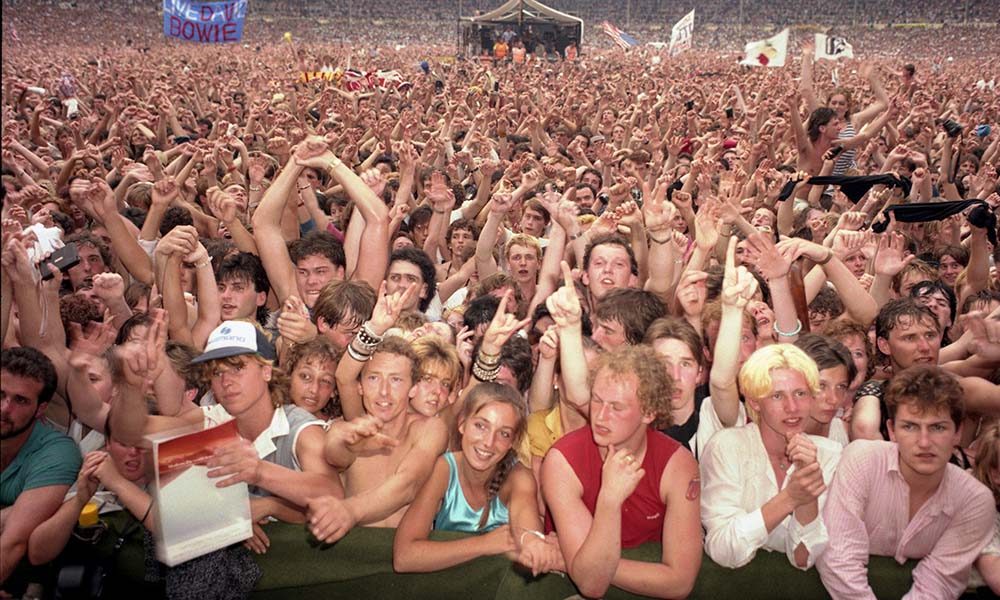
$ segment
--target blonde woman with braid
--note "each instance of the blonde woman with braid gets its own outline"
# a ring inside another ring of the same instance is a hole
[[[495,383],[480,383],[469,392],[459,418],[461,450],[444,454],[437,462],[431,475],[407,510],[397,529],[393,551],[394,567],[397,572],[430,572],[455,566],[480,557],[503,554],[531,569],[534,575],[565,568],[555,535],[544,536],[537,506],[535,481],[530,470],[517,463],[515,450],[524,432],[526,420],[523,400],[514,388]],[[432,529],[468,532],[480,535],[447,541],[430,541],[429,536]]]

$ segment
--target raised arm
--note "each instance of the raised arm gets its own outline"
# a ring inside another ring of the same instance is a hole
[[[563,286],[548,298],[546,305],[555,322],[559,337],[559,356],[565,400],[581,414],[585,416],[589,414],[590,393],[588,368],[584,359],[584,352],[582,328],[582,309],[568,264],[564,260],[561,264],[563,275]]]
[[[512,206],[512,196],[499,193],[493,196],[486,222],[481,231],[477,242],[475,255],[478,277],[483,279],[497,272],[498,267],[493,255],[493,250],[497,243],[501,224],[505,216]]]
[[[291,196],[303,167],[295,161],[289,161],[274,180],[268,189],[253,215],[254,237],[264,267],[271,285],[279,300],[282,304],[289,296],[297,293],[295,270],[281,228],[281,220],[287,199]]]
[[[733,427],[737,422],[740,403],[737,381],[738,365],[745,308],[758,286],[756,279],[743,267],[735,268],[735,250],[736,240],[732,239],[728,247],[721,298],[722,310],[718,336],[716,341],[709,383],[713,406],[721,423],[727,427]]]
[[[835,287],[844,304],[846,311],[852,319],[866,327],[873,323],[878,312],[878,306],[873,298],[843,263],[833,250],[802,239],[793,239],[780,242],[777,249],[790,260],[794,261],[802,255],[821,267],[825,273],[827,278]]]

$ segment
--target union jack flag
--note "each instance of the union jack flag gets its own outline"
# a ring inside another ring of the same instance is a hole
[[[617,46],[624,50],[639,44],[638,40],[623,31],[609,22],[606,21],[601,24],[601,28],[604,33],[610,37]]]

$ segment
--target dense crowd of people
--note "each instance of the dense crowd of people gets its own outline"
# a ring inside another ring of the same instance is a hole
[[[207,465],[223,485],[249,484],[254,537],[164,573],[169,596],[184,597],[191,577],[226,564],[246,588],[218,579],[237,598],[261,577],[249,554],[271,552],[269,522],[304,523],[316,540],[332,544],[360,526],[395,528],[392,562],[397,572],[431,572],[501,554],[537,574],[565,572],[584,597],[601,597],[612,587],[654,597],[686,597],[695,585],[704,553],[723,568],[744,567],[761,550],[786,554],[791,569],[816,569],[832,598],[874,598],[866,573],[870,554],[914,560],[911,597],[957,598],[970,588],[1000,593],[1000,251],[995,212],[1000,204],[1000,95],[995,28],[857,29],[849,33],[858,60],[815,61],[810,34],[794,38],[785,68],[740,67],[732,3],[714,2],[720,26],[695,32],[696,49],[672,59],[648,50],[581,49],[580,55],[548,61],[520,54],[475,61],[454,56],[451,4],[370,3],[381,24],[363,33],[345,28],[344,14],[289,16],[300,3],[260,1],[274,16],[248,17],[244,43],[221,47],[165,40],[160,17],[144,4],[106,0],[74,7],[20,1],[4,3],[0,356],[0,595],[24,593],[21,567],[58,561],[86,504],[129,513],[150,532],[156,528],[146,436],[184,425],[235,422],[242,441],[217,451]],[[972,0],[942,4],[898,1],[881,4],[875,20],[961,11],[995,20],[997,4]],[[802,18],[790,2],[772,2],[756,23],[823,22],[821,6]],[[597,19],[619,17],[621,4],[565,1],[553,5]],[[632,15],[679,17],[682,6],[635,1]],[[624,559],[621,551],[651,542],[662,544],[659,563]],[[347,86],[349,69],[395,71]],[[475,534],[441,542],[433,529]],[[360,8],[350,16],[355,29],[373,17]]]

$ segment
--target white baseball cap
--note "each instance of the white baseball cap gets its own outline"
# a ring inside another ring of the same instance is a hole
[[[276,356],[274,347],[263,333],[252,323],[245,321],[225,321],[211,332],[203,354],[192,360],[191,364],[195,364],[217,359],[246,354],[256,354],[267,360],[275,360]]]

